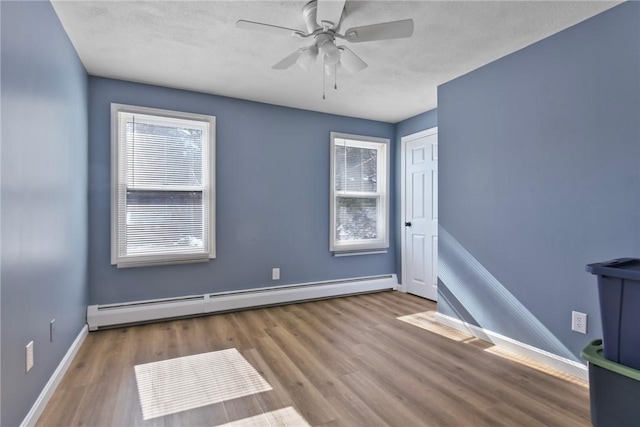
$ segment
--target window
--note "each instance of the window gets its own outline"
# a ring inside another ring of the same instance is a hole
[[[129,267],[173,263],[204,261],[215,257],[215,188],[214,183],[215,151],[215,117],[116,104],[112,104],[111,110],[112,128],[112,225],[112,248],[111,263],[121,267]]]
[[[389,139],[358,136],[331,132],[331,225],[330,250],[334,252],[363,251],[389,248],[388,220],[389,204],[388,199]]]

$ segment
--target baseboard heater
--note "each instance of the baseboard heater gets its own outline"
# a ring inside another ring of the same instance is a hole
[[[259,307],[372,292],[397,289],[398,284],[396,275],[389,275],[281,286],[240,291],[204,294],[174,298],[150,300],[117,304],[89,305],[87,311],[87,320],[90,332],[103,328],[177,318],[217,313]]]

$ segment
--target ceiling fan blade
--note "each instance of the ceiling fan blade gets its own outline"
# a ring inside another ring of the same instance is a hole
[[[349,49],[344,46],[339,46],[341,53],[340,63],[342,67],[346,69],[350,73],[354,74],[362,70],[368,66],[362,59]]]
[[[336,28],[340,23],[345,3],[345,0],[317,0],[317,10],[316,21],[321,27]]]
[[[299,57],[302,53],[304,49],[299,49],[272,66],[271,69],[282,70],[287,69],[294,65]]]
[[[346,31],[344,38],[350,42],[355,43],[391,39],[403,38],[410,37],[413,33],[414,27],[414,23],[412,19],[407,19],[405,20],[395,21],[358,27],[351,28]]]
[[[240,20],[235,23],[237,28],[264,32],[277,35],[288,36],[302,36],[306,34],[303,31],[284,27],[244,20]]]

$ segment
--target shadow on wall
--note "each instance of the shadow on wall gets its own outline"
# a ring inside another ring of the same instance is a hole
[[[570,360],[583,363],[554,335],[454,238],[441,226],[439,226],[439,276],[440,280],[439,293],[439,306],[442,302],[452,310],[459,319],[465,322],[519,341]]]

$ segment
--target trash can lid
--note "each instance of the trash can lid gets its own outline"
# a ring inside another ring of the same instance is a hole
[[[620,258],[609,261],[589,264],[586,267],[586,271],[596,275],[627,279],[640,281],[640,259],[636,258]]]
[[[582,358],[589,362],[600,367],[617,373],[638,381],[640,381],[640,371],[624,365],[606,359],[603,355],[603,341],[600,339],[593,341],[582,350],[581,354]]]

